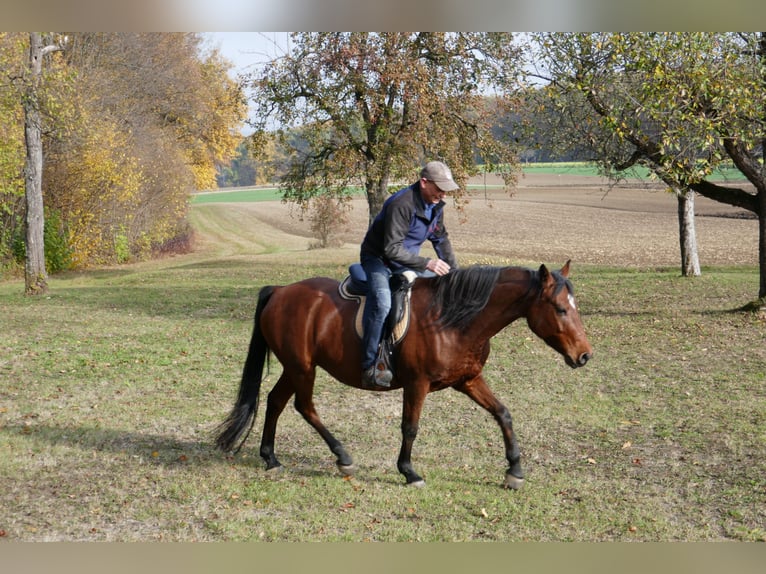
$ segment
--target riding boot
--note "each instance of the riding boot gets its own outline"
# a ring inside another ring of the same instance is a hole
[[[381,363],[377,362],[362,371],[362,382],[365,387],[372,388],[376,387],[385,388],[390,388],[391,382],[393,378],[393,373],[389,370]]]

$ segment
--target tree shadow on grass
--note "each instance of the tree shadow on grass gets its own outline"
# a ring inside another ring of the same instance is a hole
[[[105,287],[84,287],[56,289],[52,299],[71,301],[75,305],[111,311],[124,312],[149,316],[189,318],[250,318],[255,308],[259,286],[249,285],[238,287],[225,286],[217,288],[191,287],[176,285],[169,287],[165,285],[156,286],[150,285],[132,286],[125,285]]]
[[[180,262],[176,265],[156,270],[102,269],[90,271],[86,274],[89,281],[82,285],[77,279],[83,274],[71,272],[60,275],[63,281],[55,283],[45,301],[110,311],[125,312],[149,316],[176,317],[228,318],[241,315],[251,318],[258,292],[265,280],[254,278],[255,268],[252,261],[211,259],[193,262]]]
[[[62,426],[46,424],[12,424],[0,427],[0,437],[17,444],[26,439],[40,443],[46,443],[52,447],[63,447],[80,450],[84,453],[98,453],[135,459],[140,464],[156,465],[171,469],[187,466],[198,467],[214,467],[224,465],[233,465],[258,472],[258,477],[276,480],[291,480],[295,477],[314,478],[341,477],[334,463],[334,458],[330,453],[285,451],[279,455],[280,461],[284,466],[278,471],[266,471],[264,463],[257,454],[257,446],[244,449],[242,453],[235,455],[222,452],[215,447],[213,432],[206,433],[201,440],[188,439],[139,431],[85,426]],[[365,482],[381,471],[378,465],[358,464],[354,478]],[[380,480],[392,484],[402,483],[398,473],[392,472]]]
[[[168,271],[182,270],[182,271],[205,270],[226,270],[227,272],[243,270],[252,271],[256,269],[257,265],[253,260],[247,259],[209,259],[207,260],[179,264],[167,267]]]
[[[230,457],[215,448],[212,436],[206,437],[203,442],[191,439],[182,439],[169,435],[163,435],[127,430],[83,426],[73,427],[42,424],[25,425],[17,424],[0,427],[0,436],[6,436],[9,441],[19,442],[26,438],[56,447],[61,446],[89,452],[108,452],[116,455],[133,456],[143,460],[173,466],[192,461],[196,464],[213,465],[225,462]],[[251,460],[244,464],[253,464]]]

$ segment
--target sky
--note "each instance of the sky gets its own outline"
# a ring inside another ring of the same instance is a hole
[[[288,32],[204,32],[203,34],[206,38],[211,48],[218,48],[223,56],[231,62],[233,66],[229,73],[231,77],[236,79],[237,75],[255,71],[253,66],[270,60],[283,54],[288,44]],[[243,125],[240,131],[244,135],[250,135],[254,130],[248,125]]]
[[[251,71],[254,64],[265,62],[284,54],[288,43],[288,32],[205,32],[204,35],[212,47],[218,47],[222,55],[233,64],[232,73],[236,74]]]

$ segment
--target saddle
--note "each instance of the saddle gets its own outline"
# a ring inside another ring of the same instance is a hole
[[[390,356],[393,352],[393,348],[399,344],[406,335],[410,321],[410,308],[411,288],[418,275],[413,271],[393,272],[390,282],[392,305],[384,325],[381,345],[380,358],[388,367]],[[349,275],[342,280],[339,287],[339,294],[343,299],[357,301],[359,305],[354,320],[355,329],[358,336],[363,338],[363,315],[367,297],[367,279],[361,264],[356,263],[349,266]]]

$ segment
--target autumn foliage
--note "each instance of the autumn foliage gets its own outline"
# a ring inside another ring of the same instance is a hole
[[[317,195],[332,195],[341,200],[354,188],[364,188],[372,221],[391,191],[411,182],[425,161],[438,158],[449,164],[459,184],[477,172],[477,160],[511,184],[516,151],[512,143],[495,137],[492,129],[499,114],[512,103],[503,97],[518,60],[518,51],[509,33],[362,33],[316,32],[291,34],[292,52],[272,61],[246,78],[255,108],[255,147],[270,140],[262,136],[277,123],[277,143],[288,151],[280,182],[285,198],[307,208]]]
[[[43,190],[46,213],[57,213],[58,223],[45,231],[62,237],[69,251],[69,265],[76,268],[142,258],[170,244],[182,242],[190,230],[186,219],[191,191],[215,187],[216,165],[229,161],[241,139],[240,129],[247,107],[239,85],[228,76],[229,65],[216,50],[207,50],[199,33],[78,33],[68,36],[65,50],[46,57],[41,101],[45,155]],[[27,34],[0,34],[0,64],[6,72],[0,80],[0,218],[3,230],[0,239],[0,265],[18,255],[18,238],[23,236],[23,128],[21,102]]]

